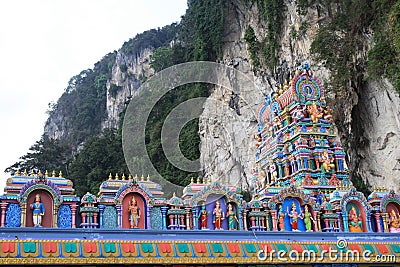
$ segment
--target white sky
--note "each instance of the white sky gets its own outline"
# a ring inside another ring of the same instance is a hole
[[[0,144],[0,193],[1,195],[8,174],[3,173],[4,169],[16,162],[42,135],[49,102],[55,102],[60,97],[70,78],[85,69],[93,68],[94,64],[109,52],[119,49],[125,41],[146,30],[163,26],[180,20],[187,7],[186,0],[67,0],[10,0],[0,2],[0,123],[1,127]]]

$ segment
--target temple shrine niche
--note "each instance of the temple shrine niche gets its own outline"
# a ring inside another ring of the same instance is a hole
[[[42,172],[34,173],[33,171],[28,175],[27,170],[23,173],[17,172],[15,175],[7,179],[5,190],[5,194],[1,197],[1,206],[2,212],[1,227],[34,227],[57,228],[76,228],[77,211],[79,198],[74,195],[73,185],[71,181],[63,177],[61,171],[57,176],[54,170],[50,177],[47,171],[43,174]]]

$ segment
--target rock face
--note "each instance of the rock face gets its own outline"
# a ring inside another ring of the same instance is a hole
[[[373,81],[368,83],[363,87],[358,99],[358,102],[353,111],[353,143],[357,145],[349,150],[350,159],[349,164],[350,169],[367,181],[372,186],[377,186],[395,189],[398,193],[400,186],[399,180],[400,174],[400,150],[397,148],[400,141],[400,99],[398,94],[394,90],[392,86],[386,79],[382,81]]]
[[[229,106],[232,89],[216,87],[204,107],[204,112],[200,119],[201,161],[206,179],[230,179],[236,181],[242,179],[241,183],[246,187],[254,166],[255,141],[251,137],[256,131],[256,119],[254,115],[258,105],[263,102],[263,96],[271,91],[272,87],[283,83],[302,61],[308,60],[315,74],[325,83],[329,84],[330,72],[319,63],[313,61],[310,52],[311,44],[319,27],[319,22],[325,20],[326,15],[317,10],[308,9],[308,15],[300,17],[296,11],[296,1],[285,1],[286,8],[279,47],[279,61],[275,69],[264,68],[254,72],[244,35],[246,28],[251,25],[259,41],[266,35],[266,26],[256,5],[238,0],[231,0],[227,5],[225,11],[225,19],[223,55],[222,63],[241,71],[254,79],[258,89],[239,93],[240,116]],[[361,177],[371,185],[392,187],[400,192],[400,152],[395,147],[400,141],[399,109],[400,98],[388,81],[380,82],[375,81],[365,85],[353,86],[343,91],[333,90],[328,86],[327,90],[328,104],[331,104],[339,126],[338,130],[343,142],[348,143],[348,163],[351,173]],[[307,22],[307,27],[302,29],[303,22]]]
[[[120,50],[118,51],[116,59],[112,69],[112,77],[107,83],[107,100],[106,104],[107,108],[107,118],[102,124],[102,129],[107,128],[118,128],[120,120],[120,114],[124,109],[130,99],[136,95],[143,81],[154,74],[154,70],[150,67],[150,56],[154,49],[146,48],[137,53],[127,55]]]

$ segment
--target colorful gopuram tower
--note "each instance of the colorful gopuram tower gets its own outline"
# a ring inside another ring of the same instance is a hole
[[[307,62],[304,62],[302,66],[298,68],[294,77],[267,96],[263,105],[258,108],[258,132],[253,136],[257,139],[256,165],[253,182],[256,199],[260,200],[272,210],[273,230],[317,230],[340,229],[338,210],[329,203],[330,197],[336,190],[347,190],[351,188],[352,184],[345,166],[345,154],[335,131],[330,107],[326,104],[323,85],[318,78],[314,76]],[[315,225],[300,225],[294,229],[290,225],[292,213],[303,214],[305,209],[311,211]],[[320,224],[321,207],[329,207],[333,209],[328,217],[333,219]],[[280,209],[285,215],[283,219],[287,221],[279,226]]]

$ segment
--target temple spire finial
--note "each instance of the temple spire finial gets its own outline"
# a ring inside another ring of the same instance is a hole
[[[59,174],[59,178],[63,178],[63,174],[61,170],[60,170]]]
[[[56,177],[56,173],[54,169],[52,172],[52,177],[55,178]]]

